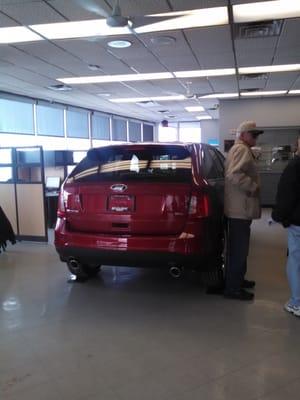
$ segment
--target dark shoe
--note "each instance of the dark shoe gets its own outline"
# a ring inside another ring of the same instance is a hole
[[[246,278],[243,282],[242,287],[245,289],[253,289],[255,287],[256,283],[257,282],[250,280],[246,280]]]
[[[245,301],[250,301],[254,299],[254,294],[252,293],[250,293],[243,289],[241,289],[241,290],[233,292],[224,292],[224,296],[225,298],[234,299]]]

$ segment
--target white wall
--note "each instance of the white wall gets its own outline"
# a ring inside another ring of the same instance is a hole
[[[209,138],[210,139],[219,139],[220,132],[219,125],[219,120],[202,120],[204,121],[200,121],[201,129],[201,142],[204,143],[208,143]]]
[[[224,139],[231,139],[235,138],[235,130],[242,121],[247,120],[252,120],[256,121],[258,127],[266,128],[267,127],[273,128],[286,127],[300,127],[300,97],[286,97],[284,98],[280,98],[266,99],[268,98],[258,99],[225,100],[220,102],[220,148],[223,149],[223,143]]]

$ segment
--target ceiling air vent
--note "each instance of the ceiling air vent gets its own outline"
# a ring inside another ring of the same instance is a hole
[[[47,87],[49,89],[55,91],[71,91],[72,89],[72,87],[64,84],[57,84],[55,85],[51,85]]]
[[[165,114],[171,112],[168,110],[158,110],[159,113]]]
[[[241,92],[252,92],[261,91],[261,89],[259,88],[246,88],[241,90],[243,91]]]
[[[267,80],[269,75],[268,73],[255,73],[251,74],[240,74],[239,76],[239,80],[251,80],[255,79],[260,80]]]
[[[234,24],[235,38],[238,39],[247,39],[262,38],[278,36],[280,35],[282,30],[283,24],[283,20],[273,20],[269,21],[253,22],[248,23]]]

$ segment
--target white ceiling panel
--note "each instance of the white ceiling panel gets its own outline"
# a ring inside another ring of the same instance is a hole
[[[11,67],[6,68],[6,71],[1,70],[1,73],[4,73],[17,78],[26,82],[33,84],[37,86],[41,86],[45,87],[57,83],[54,79],[51,79],[43,76],[38,73],[33,72],[22,68],[19,68],[15,66],[11,66]]]
[[[300,90],[300,73],[297,79],[293,84],[293,86],[289,89],[294,90]]]
[[[300,20],[298,19],[291,19],[285,21],[283,28],[278,45],[279,50],[283,48],[286,49],[288,48],[299,47],[300,25]]]
[[[5,60],[10,63],[20,68],[29,69],[33,71],[37,71],[51,78],[56,78],[57,76],[66,73],[61,68],[50,65],[47,62],[40,60],[33,56],[29,55],[18,49],[14,47],[10,46],[2,46],[1,56],[4,57],[0,60]]]
[[[145,96],[151,96],[166,95],[169,93],[176,93],[182,90],[181,86],[176,79],[172,79],[168,80],[162,80],[155,82],[143,81],[145,82],[130,82],[130,86],[140,92]]]
[[[17,24],[14,20],[1,13],[1,4],[0,6],[0,27],[7,27],[16,26]]]
[[[171,56],[167,57],[160,57],[161,60],[168,69],[172,71],[176,71],[193,70],[199,69],[199,64],[195,58],[191,56],[185,56],[187,57],[179,56]]]
[[[230,36],[230,30],[228,26],[218,26],[220,27],[208,28],[204,28],[189,30],[186,31],[186,36],[202,67],[208,68],[225,67],[230,67],[234,66],[234,61],[231,41]]]
[[[241,79],[239,80],[239,84],[240,90],[251,89],[264,89],[267,83],[267,79],[257,79],[250,78],[246,79]]]
[[[176,10],[197,9],[203,8],[216,7],[227,6],[229,1],[225,0],[187,0],[183,2],[182,0],[171,0],[171,3],[175,11]]]
[[[127,16],[141,16],[151,14],[167,12],[171,11],[167,4],[166,0],[142,0],[144,1],[138,0],[123,0],[120,2],[123,14]],[[114,0],[109,0],[108,2],[112,7],[115,2]],[[98,0],[100,4],[102,2]]]
[[[296,72],[289,72],[287,73],[277,73],[269,74],[269,79],[267,83],[266,90],[283,90],[291,87],[296,80],[300,73]]]
[[[101,18],[100,16],[87,10],[86,8],[80,6],[73,0],[52,0],[51,5],[62,14],[69,20],[75,21],[93,19]],[[107,5],[102,1],[98,1],[99,5],[108,11],[111,9],[107,7]]]
[[[209,78],[209,80],[212,85],[215,92],[235,92],[238,90],[236,77],[234,76],[228,76],[224,77],[217,77]]]
[[[63,22],[66,20],[55,11],[46,3],[42,1],[35,1],[27,2],[22,8],[19,3],[11,1],[9,4],[0,6],[0,10],[4,12],[16,20],[23,25],[27,25],[44,23],[59,22]]]

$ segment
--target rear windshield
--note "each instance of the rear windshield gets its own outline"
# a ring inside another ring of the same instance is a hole
[[[166,182],[190,182],[191,178],[191,160],[190,153],[185,148],[177,146],[132,146],[130,147],[115,147],[95,149],[90,150],[87,155],[77,166],[72,172],[68,178],[67,183],[78,182],[117,181],[121,181]]]

